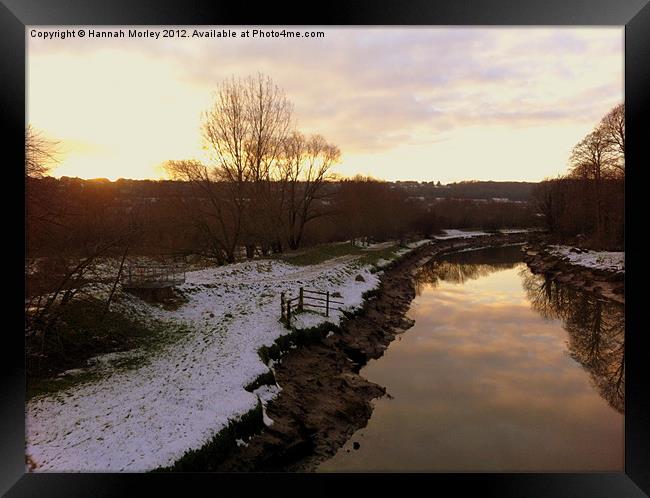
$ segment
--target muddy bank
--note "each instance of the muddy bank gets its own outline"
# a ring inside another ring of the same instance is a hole
[[[283,391],[266,406],[266,415],[274,422],[242,444],[232,448],[226,455],[198,470],[225,471],[313,471],[320,462],[334,455],[355,431],[365,426],[372,413],[371,400],[385,394],[384,388],[365,379],[357,372],[371,359],[379,358],[396,335],[403,332],[413,325],[404,317],[415,295],[413,273],[419,266],[432,257],[460,249],[524,242],[528,234],[511,234],[450,241],[438,241],[413,250],[385,271],[379,287],[358,314],[342,321],[338,331],[288,351],[274,367],[275,380]]]
[[[550,252],[547,246],[540,242],[532,242],[521,248],[524,252],[524,259],[533,273],[541,274],[551,279],[579,290],[595,294],[600,297],[624,304],[624,273],[590,268],[573,264]]]

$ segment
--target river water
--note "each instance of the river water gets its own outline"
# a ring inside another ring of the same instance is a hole
[[[416,324],[393,341],[380,359],[369,361],[360,374],[387,389],[388,395],[374,401],[374,411],[366,427],[358,430],[334,457],[320,464],[319,472],[430,471],[452,472],[559,471],[623,471],[624,454],[624,318],[622,306],[603,301],[532,274],[522,260],[519,246],[460,252],[428,262],[417,275],[417,293],[408,315]]]

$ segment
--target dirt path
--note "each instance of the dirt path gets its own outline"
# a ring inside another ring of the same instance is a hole
[[[425,261],[434,256],[461,248],[521,242],[525,240],[526,233],[449,241],[441,241],[415,249],[384,274],[377,296],[366,303],[363,314],[341,322],[341,331],[321,340],[289,351],[275,367],[275,378],[282,391],[267,407],[266,414],[275,422],[243,445],[236,448],[220,462],[213,462],[207,470],[226,471],[313,471],[320,462],[334,455],[356,430],[365,426],[372,413],[371,400],[385,394],[384,388],[367,380],[358,374],[369,359],[379,358],[396,335],[413,326],[404,316],[415,294],[412,273]]]

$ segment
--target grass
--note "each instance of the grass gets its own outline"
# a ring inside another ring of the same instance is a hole
[[[45,331],[43,340],[43,330],[31,330],[26,339],[27,399],[41,395],[54,393],[77,385],[96,380],[102,376],[101,369],[87,365],[89,359],[104,354],[139,350],[135,354],[116,358],[110,362],[111,369],[123,370],[137,368],[149,360],[150,356],[174,342],[187,333],[187,329],[183,325],[155,320],[144,320],[137,316],[114,310],[104,314],[103,302],[97,300],[85,299],[70,302],[61,312],[60,318]],[[81,368],[79,372],[58,376],[64,371]]]
[[[296,253],[288,253],[277,256],[281,261],[300,266],[305,266],[318,264],[333,258],[350,255],[358,255],[363,253],[362,249],[347,242],[335,243],[316,245]]]
[[[358,262],[361,264],[373,265],[382,259],[388,260],[394,257],[396,252],[401,249],[396,243],[389,247],[378,250],[368,250],[358,246],[353,246],[348,242],[338,243],[323,244],[307,248],[299,253],[290,253],[277,256],[279,260],[292,264],[300,266],[306,266],[318,264],[333,258],[352,255],[359,257]]]
[[[395,257],[395,253],[401,249],[396,243],[395,245],[376,251],[365,251],[363,255],[362,264],[375,265],[380,259],[389,260]]]
[[[300,329],[292,328],[290,332],[277,338],[271,346],[262,346],[258,351],[259,356],[266,365],[271,360],[278,361],[283,353],[289,350],[292,345],[298,346],[319,340],[325,337],[331,331],[335,332],[339,330],[338,326],[330,322],[323,322],[317,326],[305,329]]]
[[[251,382],[243,388],[247,391],[252,392],[264,385],[272,385],[276,383],[275,377],[272,371],[270,370],[266,372],[259,375]]]
[[[64,390],[82,384],[92,382],[98,380],[101,376],[98,372],[90,371],[84,371],[74,375],[69,375],[61,377],[39,379],[27,384],[26,400],[42,395],[50,394]]]

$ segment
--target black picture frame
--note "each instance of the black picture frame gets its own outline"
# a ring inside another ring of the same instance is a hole
[[[205,485],[216,494],[225,494],[227,487],[236,486],[237,496],[253,488],[269,494],[347,494],[353,485],[361,484],[366,492],[435,492],[451,485],[454,494],[469,492],[492,496],[596,496],[601,497],[642,496],[650,494],[650,390],[643,384],[649,369],[648,343],[641,310],[643,297],[642,286],[643,229],[641,206],[644,184],[641,180],[642,166],[650,164],[647,151],[650,114],[648,92],[650,85],[650,6],[646,0],[509,0],[439,1],[337,0],[318,5],[311,3],[300,6],[270,2],[253,6],[245,2],[126,0],[106,2],[83,0],[0,0],[0,80],[3,118],[8,126],[4,136],[6,188],[3,198],[8,199],[24,179],[16,163],[24,159],[25,91],[25,25],[454,25],[625,25],[625,87],[627,142],[626,175],[626,349],[625,469],[624,473],[410,474],[335,475],[271,474],[83,474],[25,473],[24,452],[24,416],[25,394],[24,341],[19,329],[24,319],[18,302],[22,268],[15,266],[16,276],[5,287],[9,290],[4,309],[17,321],[5,322],[1,386],[0,490],[8,496],[79,496],[186,495],[197,485]],[[17,222],[10,249],[24,255],[24,223]],[[5,220],[21,216],[15,199],[5,205]]]

